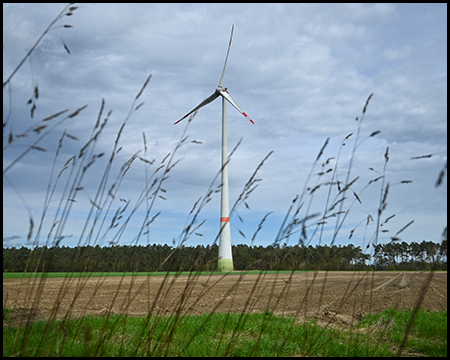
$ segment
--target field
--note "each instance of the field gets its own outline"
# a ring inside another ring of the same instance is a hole
[[[145,315],[149,313],[164,315],[178,313],[199,314],[215,312],[240,313],[252,313],[270,310],[275,314],[293,317],[302,320],[306,318],[341,326],[347,326],[357,322],[365,315],[391,308],[400,310],[415,309],[429,273],[416,272],[296,272],[271,274],[185,275],[164,277],[160,276],[141,276],[72,278],[22,279],[3,279],[3,306],[15,309],[13,317],[31,316],[35,319],[62,318],[68,314],[72,316],[118,314],[127,314],[133,316]],[[436,272],[423,298],[421,308],[433,311],[442,311],[447,309],[447,272]]]

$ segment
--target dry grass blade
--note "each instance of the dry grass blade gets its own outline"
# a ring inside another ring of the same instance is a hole
[[[387,198],[389,191],[389,183],[387,183],[384,191],[383,197],[381,203],[382,206],[381,207],[384,211],[385,206],[387,202]]]
[[[150,74],[147,78],[144,84],[137,95],[135,99],[136,100],[140,97],[148,84],[152,76],[152,74]]]
[[[76,116],[83,110],[86,108],[87,108],[88,105],[87,104],[79,108],[71,114],[68,117],[68,118],[72,118]]]
[[[34,149],[39,151],[46,152],[47,150],[38,146],[34,145],[32,145],[31,144],[30,149]]]
[[[447,162],[446,162],[442,170],[440,171],[437,179],[434,186],[437,187],[439,187],[442,183],[445,175],[447,171]]]
[[[189,214],[192,214],[194,211],[197,205],[200,201],[202,198],[201,196],[194,204]]]
[[[21,61],[20,61],[16,67],[8,77],[3,83],[3,87],[4,89],[6,85],[8,85],[11,80],[15,75],[20,68],[22,67],[25,62],[31,55],[43,39],[48,33],[58,20],[62,18],[62,16],[66,15],[67,13],[66,12],[69,6],[70,5],[66,5],[64,8],[49,25],[40,36]]]
[[[369,103],[374,94],[375,93],[371,93],[366,101],[366,102],[363,109],[363,113],[364,115],[366,111]]]
[[[420,294],[415,308],[412,316],[405,331],[403,339],[398,351],[397,356],[402,356],[403,351],[405,348],[407,339],[411,333],[411,331],[417,317],[419,309],[420,309],[425,298],[425,296],[429,288],[434,275],[434,271],[430,271],[419,293]]]
[[[396,214],[394,214],[385,219],[384,223],[383,224],[389,223],[387,222],[392,219],[392,218],[396,216]]]
[[[67,133],[66,131],[65,136],[73,140],[77,140],[75,141],[79,140],[77,137]]]
[[[414,220],[412,220],[408,223],[398,231],[397,232],[394,236],[395,237],[397,237],[397,235],[404,231],[404,230],[414,223]]]
[[[103,150],[95,149],[111,112],[101,121],[106,103],[103,99],[92,134],[77,155],[62,159],[58,155],[65,137],[77,139],[64,131],[56,151],[54,164],[66,163],[53,181],[53,166],[49,183],[53,188],[46,199],[42,218],[36,226],[30,211],[28,241],[35,232],[35,246],[24,270],[51,272],[61,265],[67,274],[49,295],[48,276],[29,280],[30,289],[20,293],[20,301],[32,303],[30,314],[45,310],[48,322],[40,329],[38,346],[29,346],[33,319],[30,315],[21,340],[20,325],[16,332],[12,355],[56,355],[63,356],[80,345],[84,356],[167,355],[186,355],[213,320],[213,345],[200,347],[203,355],[260,355],[268,338],[276,336],[275,349],[270,355],[320,355],[325,346],[337,338],[336,332],[327,332],[345,310],[354,317],[361,311],[391,299],[383,291],[396,277],[375,286],[375,273],[366,271],[375,267],[365,263],[367,258],[359,246],[335,246],[334,242],[352,206],[359,207],[365,187],[357,192],[351,188],[360,176],[349,182],[361,125],[360,121],[345,181],[340,182],[337,175],[341,173],[339,158],[329,157],[319,172],[312,170],[327,149],[330,138],[326,139],[313,163],[302,193],[294,198],[271,246],[252,246],[271,212],[264,215],[252,237],[250,247],[239,244],[232,249],[240,263],[235,270],[260,270],[257,274],[245,273],[217,274],[218,234],[211,246],[191,248],[185,244],[190,235],[203,236],[198,230],[207,222],[199,217],[205,206],[221,188],[215,184],[223,168],[218,171],[204,195],[199,197],[190,211],[178,239],[170,248],[170,239],[160,246],[151,246],[150,226],[161,220],[161,210],[152,208],[158,199],[168,200],[172,189],[163,184],[169,172],[180,161],[175,158],[177,150],[188,143],[185,129],[174,149],[159,164],[150,176],[147,172],[155,161],[147,161],[147,139],[143,132],[144,156],[138,156],[140,149],[122,163],[116,164],[130,149],[120,144],[122,132],[131,114],[144,104],[135,105],[152,78],[150,73],[132,103],[129,114],[117,130],[115,141],[111,140],[111,156],[105,160]],[[62,241],[68,234],[68,219],[73,219],[72,207],[83,189],[91,205],[80,233],[77,248],[64,249]],[[244,223],[236,208],[241,204],[250,211],[248,198],[262,180],[256,177],[272,150],[260,163],[246,183],[231,211]],[[133,185],[136,178],[132,172],[137,164],[145,170],[145,181],[138,199],[125,200],[127,187],[121,188],[122,182],[130,177]],[[368,184],[382,179],[376,233],[396,215],[390,215],[380,226],[380,215],[386,206],[389,184],[384,185],[386,170],[382,175]],[[31,128],[40,138],[29,144],[28,149],[45,150],[36,145],[55,127],[40,123]],[[66,179],[53,220],[47,213],[57,184],[62,178]],[[341,354],[351,356],[352,346],[358,344],[360,334],[351,329],[344,334],[349,339],[347,355],[343,349]],[[41,226],[46,222],[50,227],[44,249],[37,255]],[[312,205],[326,187],[328,192],[321,214]],[[320,233],[326,223],[333,238],[328,245],[320,245],[327,236]],[[346,276],[341,270],[352,270],[351,275],[335,289],[336,277]],[[365,232],[374,222],[372,216],[364,212]],[[74,118],[84,109],[86,105],[67,115],[62,121]],[[178,335],[186,329],[188,341],[180,346]],[[274,320],[280,325],[269,336],[265,332]],[[200,327],[188,326],[192,314],[205,316],[195,318]],[[129,334],[126,329],[140,315],[140,323]],[[61,16],[71,16],[76,7],[69,4]],[[263,323],[252,323],[252,316],[263,313]],[[215,323],[215,314],[225,312],[225,321]],[[297,333],[299,322],[307,324],[303,335]],[[358,225],[353,226],[348,238],[356,238]],[[48,121],[68,111],[64,110],[41,120]],[[123,272],[123,276],[107,277],[106,272]],[[295,318],[286,331],[281,322]],[[57,331],[49,336],[51,327],[59,319]],[[337,219],[334,228],[325,220],[333,217]],[[310,243],[316,238],[320,242],[316,251]],[[96,188],[93,193],[92,179],[86,180],[89,175],[94,175]],[[336,159],[334,169],[325,167],[332,159]],[[345,192],[350,189],[354,195],[348,202]],[[290,247],[288,241],[295,236],[298,243]],[[228,163],[241,142],[240,140],[227,159]],[[137,216],[141,225],[135,229],[133,221]],[[165,272],[164,276],[148,276],[153,272]],[[390,156],[388,147],[385,154],[385,168]],[[311,175],[318,177],[314,184],[308,184]],[[247,229],[236,229],[244,239]],[[147,235],[147,246],[142,246],[142,235]],[[95,315],[94,321],[90,323],[84,315]],[[364,103],[363,116],[373,95]],[[103,273],[97,278],[91,276],[97,269]],[[425,286],[418,303],[422,304],[426,291]],[[34,99],[39,98],[39,89],[34,87]],[[96,172],[104,162],[105,166],[102,175]],[[395,237],[411,225],[412,221],[396,233]],[[125,231],[133,226],[131,240]],[[95,321],[101,324],[100,329],[92,330]],[[349,133],[344,139],[341,148],[353,134]],[[66,251],[62,258],[56,256],[60,250]],[[323,332],[326,336],[324,344],[319,339]],[[84,276],[70,277],[79,271]],[[380,131],[373,131],[369,137],[377,135]],[[298,270],[313,270],[313,272],[294,272]],[[375,341],[385,340],[381,334]],[[330,213],[339,204],[340,210]],[[134,272],[130,277],[124,274],[129,271]],[[70,338],[72,331],[77,335],[74,339]],[[92,200],[88,194],[96,193]]]
[[[359,197],[356,193],[356,192],[352,190],[353,193],[356,198],[361,205],[362,203]]]
[[[359,178],[359,176],[358,176],[354,179],[343,188],[339,191],[342,193],[347,191],[347,189],[349,189]]]
[[[142,103],[138,104],[135,108],[134,110],[136,111],[140,108],[145,104],[143,101]]]
[[[428,155],[423,155],[419,156],[411,157],[411,159],[419,159],[426,158],[430,158],[435,154],[426,154]]]
[[[58,112],[43,119],[42,118],[43,123],[44,121],[48,121],[65,113],[69,110],[67,109],[65,110],[63,110]]]
[[[139,157],[140,160],[150,165],[151,165],[153,164],[155,160],[150,161],[150,160],[145,159],[141,157]]]
[[[105,101],[103,97],[102,99],[101,106],[97,117],[97,121],[95,127],[94,125],[94,129],[95,129],[100,125],[101,117],[102,116],[105,104]]]
[[[322,155],[323,153],[323,152],[328,144],[330,138],[328,137],[325,142],[321,149],[320,150],[318,155],[316,159],[316,161],[318,161]]]
[[[65,49],[68,54],[70,54],[70,50],[67,45],[67,44],[63,42],[64,49]]]
[[[32,130],[34,131],[38,134],[40,134],[41,131],[47,127],[47,125],[41,125]]]

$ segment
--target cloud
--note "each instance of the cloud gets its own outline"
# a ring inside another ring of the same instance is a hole
[[[3,237],[3,247],[5,248],[18,247],[23,246],[23,243],[15,241],[13,240],[21,239],[22,237],[17,235],[13,235],[11,236]]]
[[[72,16],[63,18],[59,25],[70,24],[73,28],[57,27],[46,37],[28,62],[17,74],[4,94],[4,119],[10,119],[5,130],[16,135],[37,124],[39,120],[64,109],[70,112],[88,103],[87,109],[57,127],[37,145],[48,151],[32,150],[7,173],[32,211],[35,224],[40,220],[46,197],[53,191],[45,221],[45,236],[55,222],[58,208],[69,194],[65,184],[77,177],[75,168],[90,156],[96,155],[95,161],[76,186],[84,188],[75,193],[70,216],[59,235],[68,243],[89,241],[82,232],[94,200],[109,208],[108,190],[119,178],[123,164],[139,153],[119,186],[105,223],[109,225],[114,211],[125,204],[118,198],[129,200],[129,211],[137,205],[123,241],[132,241],[145,218],[146,201],[138,202],[145,194],[145,180],[152,182],[162,174],[162,168],[150,179],[168,153],[174,154],[173,167],[163,185],[165,200],[157,196],[149,217],[161,210],[149,241],[171,242],[180,232],[192,206],[207,190],[220,168],[221,138],[221,99],[202,108],[187,128],[188,139],[176,149],[186,124],[172,124],[213,92],[220,78],[232,24],[235,30],[224,83],[240,107],[256,121],[254,126],[229,105],[227,114],[229,151],[242,139],[229,165],[230,202],[235,201],[258,164],[271,150],[275,151],[260,170],[261,181],[248,200],[251,210],[241,209],[246,224],[232,223],[253,232],[266,212],[273,211],[258,239],[266,244],[272,241],[293,198],[308,187],[314,187],[322,163],[316,164],[309,183],[305,182],[320,148],[329,136],[330,141],[322,159],[337,158],[343,139],[353,133],[341,151],[336,172],[345,179],[361,113],[369,93],[374,93],[362,123],[359,146],[353,162],[352,175],[360,177],[353,190],[358,194],[375,175],[368,167],[383,172],[385,149],[389,147],[391,156],[386,169],[386,180],[393,184],[409,178],[414,183],[393,186],[389,211],[405,213],[403,219],[399,214],[391,224],[400,228],[412,216],[415,225],[403,233],[410,242],[428,238],[438,241],[446,220],[446,188],[433,188],[435,178],[446,160],[447,74],[446,4],[261,4],[81,4]],[[4,4],[4,74],[10,72],[62,7],[58,4]],[[4,232],[7,237],[19,234],[26,239],[28,216],[21,200],[4,184]],[[349,229],[378,208],[380,187],[376,184],[364,190],[361,207],[354,206],[347,219]],[[217,231],[220,203],[219,192],[203,209],[209,232],[196,241],[210,241]],[[10,164],[38,134],[31,130],[28,137],[17,138],[3,153],[4,166]],[[80,149],[96,134],[93,128],[99,117],[102,99],[106,102],[100,120],[109,119],[97,139],[94,153],[79,158]],[[133,101],[150,72],[154,75],[140,99],[145,104],[135,112]],[[311,211],[323,210],[327,192],[318,191],[311,203]],[[37,85],[40,90],[34,119],[30,119],[30,106],[26,104]],[[438,154],[428,161],[411,161],[411,157],[429,153]],[[64,131],[78,139],[64,137],[58,158],[54,157]],[[65,164],[74,154],[78,156],[58,178]],[[103,226],[94,241],[102,240],[105,230]],[[103,184],[105,196],[95,199]],[[351,240],[361,244],[363,238],[355,235]],[[435,215],[433,226],[429,225],[430,214]],[[105,185],[101,180],[105,173],[109,177]],[[368,136],[375,131],[381,131],[375,138]],[[61,38],[70,50],[70,56],[65,50]],[[154,160],[152,165],[139,159]],[[112,167],[107,167],[114,152]],[[145,153],[143,135],[148,143]],[[220,186],[218,178],[212,188]],[[117,136],[126,118],[126,125]],[[343,234],[340,241],[349,241]]]

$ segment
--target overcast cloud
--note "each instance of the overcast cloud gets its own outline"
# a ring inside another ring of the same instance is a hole
[[[96,238],[80,237],[104,170],[121,127],[137,94],[150,74],[152,78],[139,100],[145,102],[129,119],[121,135],[109,185],[115,181],[119,167],[138,151],[141,157],[154,162],[148,169],[148,175],[155,171],[168,153],[172,154],[188,122],[174,123],[212,93],[218,84],[226,54],[232,23],[235,27],[224,83],[236,102],[255,122],[255,126],[228,105],[228,144],[229,152],[242,139],[229,164],[230,204],[234,203],[260,162],[273,151],[256,176],[262,180],[246,201],[231,218],[233,244],[249,244],[263,217],[271,211],[253,244],[266,246],[272,243],[294,198],[318,184],[318,172],[334,168],[341,143],[348,134],[353,133],[341,151],[335,176],[341,181],[345,180],[361,113],[369,94],[374,93],[361,126],[360,145],[353,160],[350,178],[360,177],[352,186],[344,211],[355,200],[353,190],[361,199],[352,206],[335,244],[362,246],[372,242],[375,221],[365,230],[366,220],[369,214],[376,220],[382,182],[367,183],[382,174],[387,146],[389,151],[385,182],[390,184],[387,202],[381,221],[396,214],[383,228],[379,241],[385,242],[410,221],[415,221],[398,236],[406,242],[428,240],[439,242],[447,219],[447,179],[439,188],[434,185],[447,160],[447,4],[81,4],[72,14],[61,19],[3,91],[4,144],[3,167],[7,168],[38,134],[16,139],[8,145],[9,132],[16,135],[48,116],[65,109],[71,112],[86,104],[87,108],[55,129],[37,145],[48,151],[33,150],[7,171],[3,184],[3,246],[44,245],[47,241],[70,168],[62,175],[47,213],[40,236],[36,238],[56,149],[64,130],[79,140],[65,138],[54,171],[53,182],[70,156],[76,155],[91,136],[103,98],[105,102],[104,118],[109,110],[113,111],[95,149],[96,154],[104,152],[86,176],[61,235],[61,245],[94,244],[107,245],[115,232]],[[139,238],[139,244],[176,242],[197,199],[205,194],[220,168],[221,140],[221,103],[219,99],[200,110],[186,130],[188,138],[176,152],[171,163],[181,160],[171,169],[160,193],[153,206],[150,217],[161,211],[150,227],[150,234]],[[7,78],[44,30],[63,8],[63,4],[15,4],[3,4],[3,80]],[[145,186],[145,162],[138,159],[132,165],[120,186],[101,235],[124,198],[134,206]],[[206,222],[186,241],[186,245],[211,244],[219,229],[220,193],[216,191],[200,213],[197,223]],[[324,211],[328,188],[324,186],[311,197],[306,194],[302,197],[304,214]],[[121,236],[120,245],[133,243],[145,216],[144,201]],[[329,218],[320,243],[330,245],[336,218]],[[34,118],[29,117],[31,105],[26,104],[36,85],[39,91]],[[315,218],[308,222],[308,236],[313,246],[319,242],[318,234],[313,235]],[[328,137],[329,142],[306,185],[307,177],[319,152]],[[27,241],[30,213],[34,222],[33,234]],[[330,181],[334,169],[319,179],[319,183]],[[298,232],[289,239],[289,245],[297,244],[299,236]],[[144,153],[143,132],[148,142]],[[329,158],[334,158],[322,169],[321,165]],[[220,183],[218,178],[212,186],[216,190]],[[429,154],[433,156],[417,159],[411,158]],[[337,193],[333,185],[332,200]]]

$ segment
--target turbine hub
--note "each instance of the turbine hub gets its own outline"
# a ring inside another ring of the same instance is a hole
[[[223,91],[227,92],[227,88],[223,88],[223,87],[219,85],[216,89],[215,92],[220,95],[222,91],[223,93]]]

